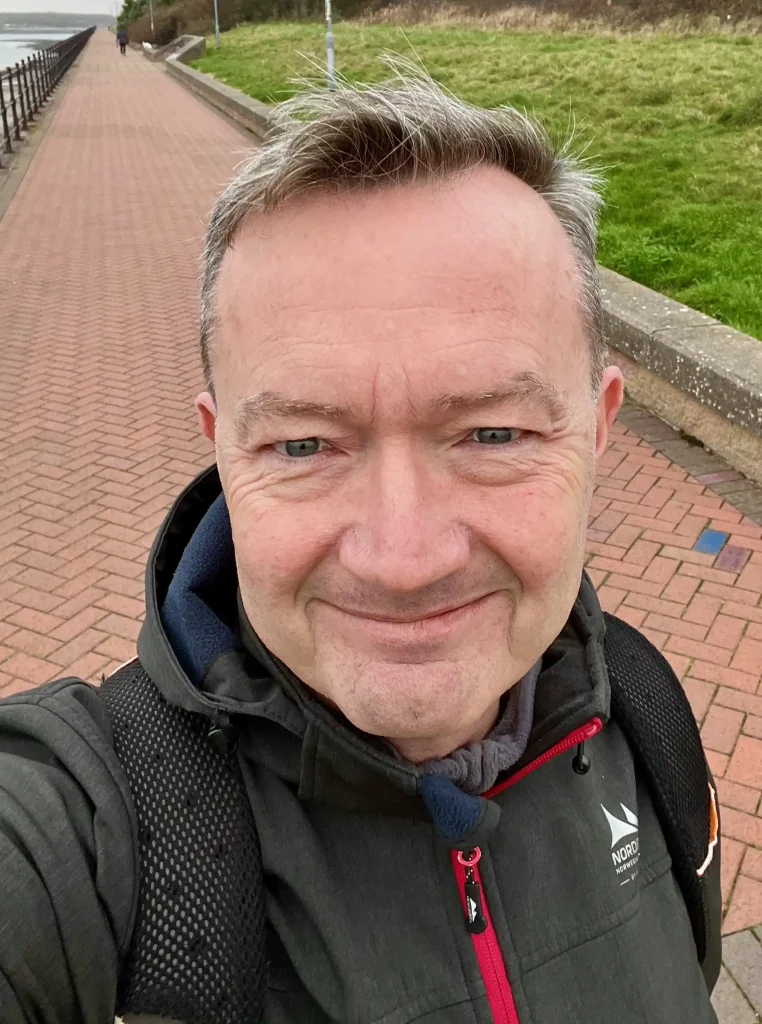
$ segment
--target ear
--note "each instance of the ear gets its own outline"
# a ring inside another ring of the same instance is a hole
[[[213,396],[208,392],[203,392],[197,398],[195,403],[198,413],[200,426],[203,433],[213,444],[215,443],[216,425],[216,405]]]
[[[605,451],[608,443],[610,429],[615,420],[623,401],[623,378],[621,370],[616,366],[608,366],[603,374],[596,409],[596,458],[600,457]]]

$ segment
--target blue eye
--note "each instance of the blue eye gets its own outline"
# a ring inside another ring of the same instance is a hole
[[[301,439],[284,441],[276,443],[274,446],[279,453],[294,459],[302,458],[311,456],[321,451],[324,443],[320,438],[312,437]]]
[[[504,445],[516,440],[521,431],[516,428],[479,428],[474,431],[471,438],[481,444],[490,445]]]

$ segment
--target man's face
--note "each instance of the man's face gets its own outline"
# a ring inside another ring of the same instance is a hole
[[[484,735],[494,722],[500,696],[532,666],[563,627],[579,587],[596,449],[601,451],[621,398],[621,375],[609,369],[598,403],[592,397],[587,341],[579,308],[576,268],[570,243],[548,205],[527,186],[499,170],[482,169],[443,183],[300,199],[266,217],[251,217],[222,264],[213,359],[216,401],[204,394],[198,400],[203,428],[216,442],[218,464],[231,518],[242,599],[252,625],[264,643],[310,687],[361,730],[388,738],[412,761],[440,755]]]

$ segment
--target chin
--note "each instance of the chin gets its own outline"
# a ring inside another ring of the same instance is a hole
[[[324,676],[334,685],[319,688],[356,728],[372,735],[398,739],[426,737],[452,731],[453,723],[465,723],[471,716],[476,717],[501,691],[501,683],[479,670],[471,663],[466,671],[459,663],[439,662],[424,664],[367,662],[361,666],[334,663]]]

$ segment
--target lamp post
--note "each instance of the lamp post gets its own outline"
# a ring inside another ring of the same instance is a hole
[[[216,48],[220,48],[220,32],[219,21],[218,4],[218,0],[214,0],[214,10],[215,28],[215,32]]]
[[[331,0],[325,0],[326,36],[327,68],[327,82],[329,90],[334,90],[336,86],[335,77],[335,60],[334,37],[332,26]]]

